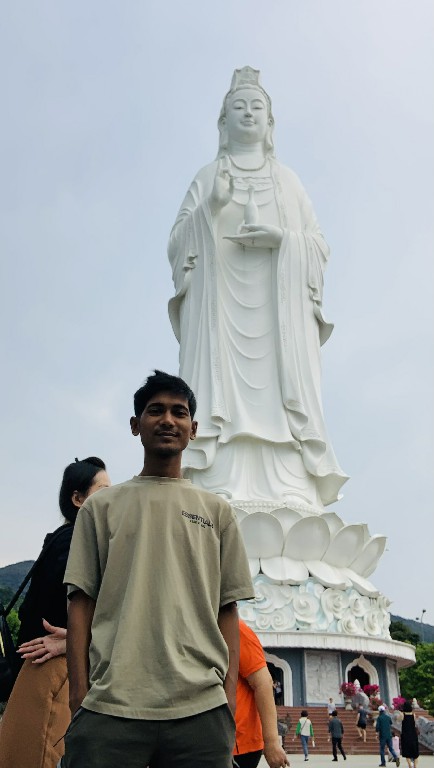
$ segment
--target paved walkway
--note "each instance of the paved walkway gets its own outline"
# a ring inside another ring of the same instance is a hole
[[[301,768],[302,765],[306,768],[332,768],[332,755],[316,754],[314,749],[310,749],[308,764],[305,762],[302,754],[289,755],[291,768]],[[346,761],[339,757],[339,762],[342,768],[372,768],[376,768],[379,764],[379,755],[369,754],[371,755],[349,755]],[[434,768],[434,760],[433,756],[422,755],[418,761],[418,768]],[[263,756],[260,762],[258,768],[268,768],[268,765]],[[407,759],[401,758],[400,768],[408,768]],[[386,765],[390,768],[395,768],[395,764],[391,762]]]

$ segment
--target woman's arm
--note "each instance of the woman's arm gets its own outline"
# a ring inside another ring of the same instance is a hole
[[[281,745],[277,727],[277,716],[273,693],[273,682],[267,667],[265,666],[248,676],[247,680],[254,693],[255,702],[260,718],[264,743],[264,756],[270,768],[277,768],[290,764]]]

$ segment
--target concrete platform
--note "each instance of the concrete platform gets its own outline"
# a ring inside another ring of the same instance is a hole
[[[332,768],[332,755],[316,754],[314,749],[309,750],[309,758],[308,762],[304,762],[304,757],[300,754],[288,755],[290,762],[291,768],[304,766],[304,768]],[[346,761],[339,757],[339,762],[341,767],[350,768],[375,768],[380,764],[379,755],[369,754],[371,755],[349,755]],[[418,761],[418,768],[434,768],[434,758],[430,755],[422,755]],[[258,768],[268,768],[268,764],[263,756],[260,762]],[[401,758],[400,768],[408,768],[406,758]],[[391,768],[395,768],[395,764],[392,762],[386,764]]]

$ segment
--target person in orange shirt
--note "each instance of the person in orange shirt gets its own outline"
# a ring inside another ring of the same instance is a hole
[[[241,768],[256,768],[263,753],[270,768],[281,768],[289,765],[289,761],[281,745],[277,727],[277,717],[274,699],[272,678],[268,670],[263,649],[255,633],[240,619],[240,656],[236,698],[236,737],[234,753],[234,762]]]

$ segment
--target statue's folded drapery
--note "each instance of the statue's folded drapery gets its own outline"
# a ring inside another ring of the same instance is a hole
[[[282,498],[293,495],[319,506],[335,501],[347,476],[341,471],[326,432],[320,394],[320,347],[333,331],[322,315],[323,272],[328,258],[328,248],[321,233],[309,199],[295,173],[270,158],[268,175],[235,178],[234,199],[214,220],[208,203],[218,163],[209,164],[198,173],[187,193],[170,236],[169,252],[176,292],[168,307],[174,332],[180,342],[180,375],[190,384],[198,399],[198,438],[185,453],[184,465],[198,483],[234,498]],[[248,186],[254,186],[260,223],[277,225],[284,231],[280,249],[243,248],[227,239],[242,224]]]

